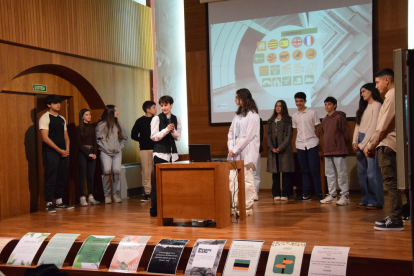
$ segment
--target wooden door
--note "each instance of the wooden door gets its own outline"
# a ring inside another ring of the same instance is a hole
[[[0,219],[12,217],[36,211],[38,195],[36,151],[36,96],[32,94],[14,93],[2,92],[0,95],[0,109],[2,114],[0,117],[0,150],[2,157],[0,161]]]

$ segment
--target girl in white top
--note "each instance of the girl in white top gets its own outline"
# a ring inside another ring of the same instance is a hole
[[[376,128],[379,113],[383,100],[380,95],[379,91],[375,88],[375,84],[371,83],[367,83],[361,87],[361,95],[359,104],[359,108],[356,114],[356,124],[353,139],[353,149],[357,154],[357,167],[358,179],[361,191],[361,200],[356,207],[371,209],[383,208],[384,203],[383,186],[383,182],[377,158],[374,159],[366,157],[363,151],[370,139]]]
[[[246,215],[252,215],[253,213],[252,208],[254,200],[254,196],[255,190],[253,173],[256,169],[258,157],[259,157],[260,137],[260,121],[256,104],[249,90],[244,88],[237,91],[235,101],[239,107],[234,117],[228,133],[228,143],[227,143],[229,151],[228,156],[228,160],[244,160],[246,208]],[[237,188],[236,171],[234,170],[230,172],[230,188],[232,195],[233,207],[237,208]]]

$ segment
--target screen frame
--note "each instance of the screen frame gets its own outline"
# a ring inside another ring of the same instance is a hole
[[[211,70],[210,47],[210,30],[209,13],[209,9],[208,5],[211,3],[206,3],[206,33],[207,37],[206,41],[207,47],[207,58],[208,66],[207,75],[208,81],[207,85],[208,89],[208,108],[209,126],[230,126],[232,122],[226,122],[214,123],[212,122],[211,93]],[[371,0],[372,10],[372,60],[373,76],[378,69],[378,62],[375,58],[377,55],[378,48],[377,44],[378,40],[377,33],[377,25],[378,21],[377,12],[376,13],[378,4],[376,0]],[[355,121],[357,117],[346,117],[346,121]],[[262,119],[264,125],[267,121]],[[373,77],[373,83],[375,83],[375,78]],[[321,122],[324,118],[320,118]]]

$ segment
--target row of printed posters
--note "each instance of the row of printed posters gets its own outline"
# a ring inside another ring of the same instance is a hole
[[[264,241],[252,240],[233,240],[228,254],[223,273],[224,276],[256,275],[259,259]],[[274,241],[270,249],[265,275],[300,275],[303,255],[306,243]],[[194,244],[184,275],[216,275],[226,240],[222,239],[198,239]],[[182,253],[189,240],[163,239],[158,242],[154,249],[146,273],[161,274],[175,274]],[[109,271],[132,273],[136,273],[141,257],[151,236],[125,236],[119,244],[109,267]],[[309,275],[320,275],[319,271],[324,271],[324,275],[346,275],[346,269],[349,247],[323,247],[315,246],[312,254]],[[83,243],[73,263],[73,269],[98,269],[105,252],[111,241],[116,236],[105,236],[91,235]],[[27,233],[18,243],[7,261],[7,265],[31,266],[32,261],[44,240],[48,237],[51,233]],[[79,234],[56,234],[51,239],[41,255],[37,265],[48,264],[54,264],[61,269],[69,251]],[[14,238],[0,238],[0,254],[3,248]],[[335,256],[332,258],[325,258],[325,256]]]

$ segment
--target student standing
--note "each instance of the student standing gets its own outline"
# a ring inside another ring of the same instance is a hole
[[[74,207],[63,203],[62,198],[64,186],[66,182],[66,178],[69,161],[69,149],[70,141],[67,131],[66,120],[61,116],[58,113],[61,107],[61,98],[56,95],[48,95],[45,100],[48,108],[47,112],[40,117],[39,122],[39,127],[42,138],[42,154],[44,170],[44,195],[46,203],[46,212],[51,213],[55,213],[57,209],[73,209]],[[52,205],[53,198],[56,198],[56,204]]]
[[[349,197],[349,187],[346,162],[346,156],[348,153],[348,145],[350,138],[349,126],[346,120],[346,114],[340,111],[336,111],[337,105],[337,100],[333,97],[327,97],[324,102],[327,115],[322,121],[321,127],[324,135],[323,140],[323,150],[325,161],[325,174],[327,178],[329,193],[320,203],[336,203],[336,205],[342,206],[350,204]],[[341,197],[337,202],[337,183],[341,190]]]
[[[255,171],[253,171],[254,176],[255,190],[254,201],[259,201],[258,194],[260,186],[260,179],[261,161],[261,157],[260,153],[264,151],[263,147],[262,146],[262,142],[264,134],[263,123],[262,119],[260,117],[260,143],[259,154],[257,162],[257,170]]]
[[[99,205],[101,203],[94,199],[93,193],[94,187],[94,175],[96,164],[97,145],[96,140],[95,127],[91,125],[91,115],[90,110],[86,109],[82,109],[79,114],[79,126],[76,128],[77,144],[79,150],[78,153],[79,188],[80,202],[81,206],[95,205]],[[88,197],[88,203],[86,200],[84,189],[85,177],[87,181]]]
[[[257,170],[257,160],[259,155],[260,139],[260,121],[256,104],[249,90],[244,88],[237,91],[235,101],[238,107],[236,114],[233,119],[228,134],[228,141],[227,143],[229,151],[228,156],[228,160],[244,160],[245,187],[246,205],[246,215],[248,216],[253,214],[252,206],[253,207],[255,189],[254,182],[253,171]],[[230,189],[232,193],[233,208],[237,208],[237,191],[238,187],[236,177],[236,170],[231,170],[230,175]]]
[[[156,103],[152,101],[145,101],[142,108],[145,113],[145,115],[136,120],[136,121],[131,132],[131,138],[136,141],[139,142],[142,174],[142,181],[144,188],[144,195],[141,201],[144,202],[150,200],[151,190],[151,176],[153,172],[153,151],[155,143],[151,138],[151,123],[152,119],[157,113],[156,107]]]
[[[181,122],[180,118],[172,114],[171,111],[174,101],[171,96],[162,96],[159,100],[159,104],[162,112],[156,116],[153,117],[151,123],[151,138],[155,143],[153,152],[154,164],[154,177],[151,190],[151,202],[150,217],[157,217],[157,203],[156,180],[156,164],[174,162],[179,159],[177,148],[175,142],[180,140],[181,136]]]
[[[402,197],[397,185],[396,150],[395,110],[395,96],[394,73],[391,69],[387,68],[375,73],[375,79],[376,87],[381,94],[385,94],[385,99],[379,113],[376,129],[370,140],[364,150],[367,157],[375,157],[375,150],[377,151],[379,164],[385,186],[388,190],[390,199],[390,215],[383,220],[376,221],[374,229],[379,230],[404,230],[404,226],[402,220]]]
[[[292,119],[289,115],[286,103],[283,99],[276,102],[273,114],[268,121],[267,128],[268,160],[267,158],[267,172],[272,173],[272,181],[273,179],[272,192],[274,201],[285,201],[289,199],[291,188],[290,184],[291,180],[291,173],[295,171],[293,152],[291,143],[293,135]],[[280,173],[282,173],[282,193],[280,189]]]
[[[122,151],[126,144],[128,138],[125,130],[121,123],[118,120],[118,112],[116,106],[112,105],[107,105],[96,127],[96,133],[97,143],[101,151],[100,157],[103,171],[102,179],[105,198],[105,204],[112,204],[111,193],[111,178],[112,180],[112,188],[113,198],[115,202],[120,203],[122,202],[120,195],[120,177],[121,173]]]
[[[353,137],[353,149],[357,156],[357,168],[358,180],[361,192],[361,200],[356,206],[360,208],[375,209],[382,209],[384,204],[383,180],[378,162],[378,156],[376,153],[374,159],[366,157],[363,151],[365,147],[370,139],[376,128],[379,113],[383,100],[378,90],[373,83],[367,83],[360,88],[361,95],[359,103],[359,108],[356,114],[356,124]]]
[[[292,126],[297,129],[296,146],[299,163],[302,171],[303,189],[303,194],[294,199],[297,201],[306,201],[311,200],[310,191],[310,177],[312,177],[316,196],[318,201],[323,199],[321,187],[319,156],[319,145],[320,123],[319,117],[315,111],[310,109],[305,106],[306,102],[306,94],[303,92],[299,92],[294,95],[296,106],[298,107],[298,111],[292,117]]]

